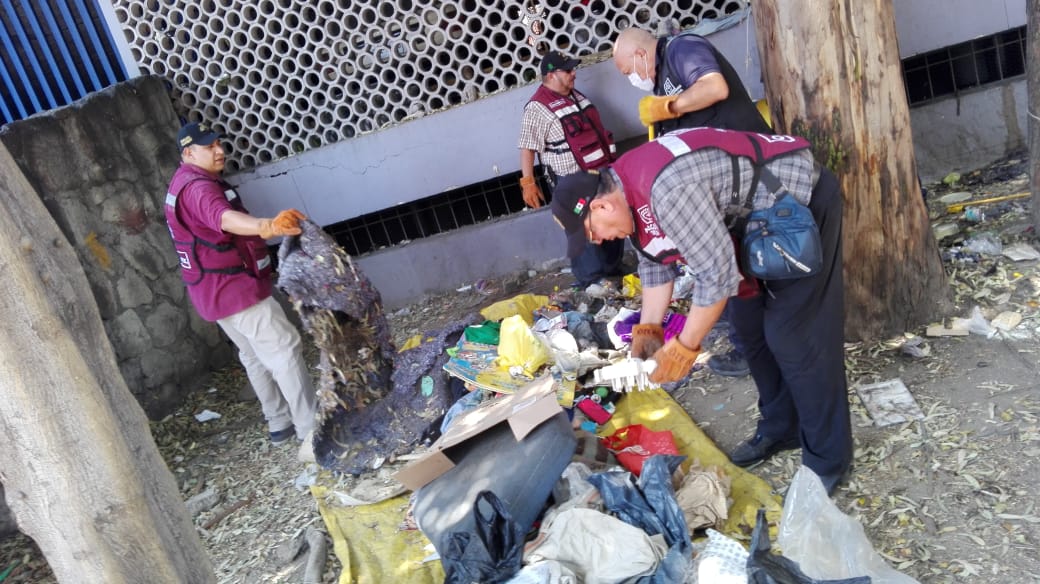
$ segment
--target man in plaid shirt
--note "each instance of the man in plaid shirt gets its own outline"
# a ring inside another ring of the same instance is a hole
[[[700,345],[733,295],[746,300],[733,305],[732,323],[747,342],[749,368],[759,393],[758,405],[762,417],[754,434],[729,454],[735,465],[751,466],[782,450],[801,447],[803,463],[819,475],[830,493],[845,477],[852,461],[852,442],[843,349],[843,284],[841,244],[842,199],[837,178],[825,168],[818,171],[805,141],[799,138],[696,127],[671,133],[627,152],[613,166],[598,173],[581,173],[562,178],[554,194],[553,213],[568,234],[569,254],[580,250],[585,243],[629,238],[640,253],[639,275],[644,289],[640,324],[633,328],[632,356],[655,359],[657,367],[650,379],[659,383],[679,381],[689,373],[700,351]],[[752,209],[770,208],[777,197],[760,181],[753,181],[755,159],[761,161],[795,199],[808,206],[819,229],[823,253],[823,269],[813,276],[781,280],[748,280],[742,275],[734,247],[732,219],[744,209],[751,186],[750,200]],[[683,261],[694,272],[695,284],[686,323],[679,335],[663,344],[661,322],[671,302],[676,261]],[[748,145],[754,142],[767,151],[761,156]]]
[[[575,68],[580,62],[576,59],[569,59],[557,52],[549,51],[540,62],[542,83],[524,109],[519,140],[521,176],[520,182],[525,203],[532,208],[538,208],[546,201],[534,175],[535,156],[539,157],[550,186],[554,186],[558,178],[576,172],[604,167],[615,159],[615,146],[610,132],[605,129],[594,105],[582,94],[574,88]],[[601,246],[587,245],[583,253],[571,258],[572,272],[581,288],[601,282],[603,278],[621,275],[621,261],[624,249],[624,241],[616,241]]]

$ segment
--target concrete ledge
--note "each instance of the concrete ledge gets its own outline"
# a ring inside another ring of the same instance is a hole
[[[377,251],[357,258],[362,269],[381,294],[384,307],[390,311],[419,301],[428,295],[449,292],[483,278],[493,278],[522,271],[556,269],[570,264],[565,257],[566,240],[563,232],[553,220],[547,206],[494,220]]]

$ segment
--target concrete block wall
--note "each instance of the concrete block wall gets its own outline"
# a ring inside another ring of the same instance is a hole
[[[167,184],[180,158],[174,141],[179,124],[173,111],[167,87],[161,79],[150,75],[112,86],[71,105],[4,126],[0,137],[77,253],[83,265],[126,384],[151,418],[163,416],[210,369],[226,365],[234,355],[214,324],[199,320],[186,295],[162,209]]]

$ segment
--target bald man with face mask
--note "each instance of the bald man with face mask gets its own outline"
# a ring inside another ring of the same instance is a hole
[[[630,27],[619,34],[613,49],[613,60],[616,67],[635,87],[653,94],[642,99],[639,106],[640,118],[644,125],[654,125],[658,135],[677,129],[703,126],[766,133],[773,132],[759,113],[734,69],[721,53],[705,38],[689,32],[658,39],[646,30]]]

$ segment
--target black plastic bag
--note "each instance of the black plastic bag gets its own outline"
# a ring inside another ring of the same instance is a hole
[[[639,578],[638,583],[669,583],[681,581],[691,559],[692,545],[684,515],[676,500],[671,481],[672,474],[687,457],[671,455],[654,455],[645,462],[637,481],[631,473],[611,471],[594,474],[587,480],[599,490],[606,510],[625,522],[642,529],[649,535],[662,534],[669,549],[653,576]]]
[[[444,584],[491,584],[508,581],[522,568],[523,538],[504,503],[491,491],[486,490],[479,493],[474,503],[475,534],[470,532],[454,532],[448,535],[448,541],[441,559],[446,576]],[[491,508],[487,514],[482,510],[485,506]]]
[[[871,578],[867,576],[833,580],[819,580],[809,577],[802,572],[797,563],[788,558],[771,553],[767,522],[764,509],[759,509],[752,537],[750,551],[746,566],[749,584],[871,584]]]

